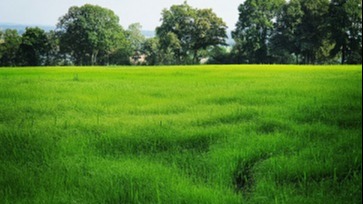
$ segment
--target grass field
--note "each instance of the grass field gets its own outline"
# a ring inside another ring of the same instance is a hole
[[[361,204],[362,198],[362,66],[256,66],[220,66],[108,68],[48,68],[0,69],[0,203],[183,203],[187,204],[202,203],[244,203],[263,204],[278,203],[299,204],[334,203]]]

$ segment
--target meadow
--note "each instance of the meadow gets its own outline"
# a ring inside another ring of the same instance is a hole
[[[0,203],[151,203],[222,204],[245,203],[250,204],[291,203],[295,204],[338,203],[357,204],[362,202],[362,66],[306,66],[250,65],[212,66],[151,67],[15,68],[0,69]]]

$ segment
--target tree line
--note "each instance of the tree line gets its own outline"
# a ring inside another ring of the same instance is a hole
[[[146,38],[141,33],[141,25],[137,23],[131,25],[125,30],[119,23],[119,17],[111,10],[97,6],[87,4],[80,7],[75,6],[70,8],[66,14],[60,18],[55,30],[48,32],[36,27],[26,29],[22,36],[15,30],[0,31],[0,66],[43,66],[66,65],[121,65],[138,64],[153,65],[198,64],[203,58],[206,63],[221,64],[270,64],[274,63],[283,64],[362,64],[362,0],[356,0],[255,0],[247,0],[238,7],[239,18],[232,36],[235,42],[234,46],[227,46],[226,42],[227,34],[227,27],[225,22],[210,9],[200,9],[194,8],[187,4],[175,5],[162,11],[161,25],[155,29],[156,37]]]

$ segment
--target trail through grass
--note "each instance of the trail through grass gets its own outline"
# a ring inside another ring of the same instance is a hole
[[[267,203],[362,203],[362,66],[252,66],[216,66],[109,68],[102,67],[84,68],[18,68],[0,69],[0,203]]]

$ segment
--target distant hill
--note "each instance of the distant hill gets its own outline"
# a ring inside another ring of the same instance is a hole
[[[147,38],[150,38],[155,37],[156,33],[155,35],[155,31],[145,30],[143,30],[141,31],[143,35]]]
[[[46,31],[46,32],[57,29],[56,28],[56,26],[38,25],[25,25],[21,24],[5,23],[0,23],[0,30],[13,29],[17,30],[20,34],[24,33],[26,28],[29,27],[38,27]],[[155,32],[154,31],[144,30],[142,32],[145,37],[150,38],[155,36]]]
[[[38,25],[25,25],[21,24],[5,23],[0,23],[0,30],[13,29],[17,30],[19,34],[23,34],[24,33],[26,28],[29,27],[38,27],[48,32],[56,29],[56,26]],[[141,30],[142,34],[147,38],[150,38],[155,37],[155,31],[147,30]],[[231,36],[231,31],[227,31],[228,38],[227,40],[227,44],[230,45],[234,45],[235,42],[234,41]]]
[[[29,27],[38,27],[46,31],[47,32],[55,29],[57,27],[53,26],[37,25],[25,25],[21,24],[5,23],[0,23],[0,30],[12,29],[17,30],[20,34],[24,33],[26,28]]]

